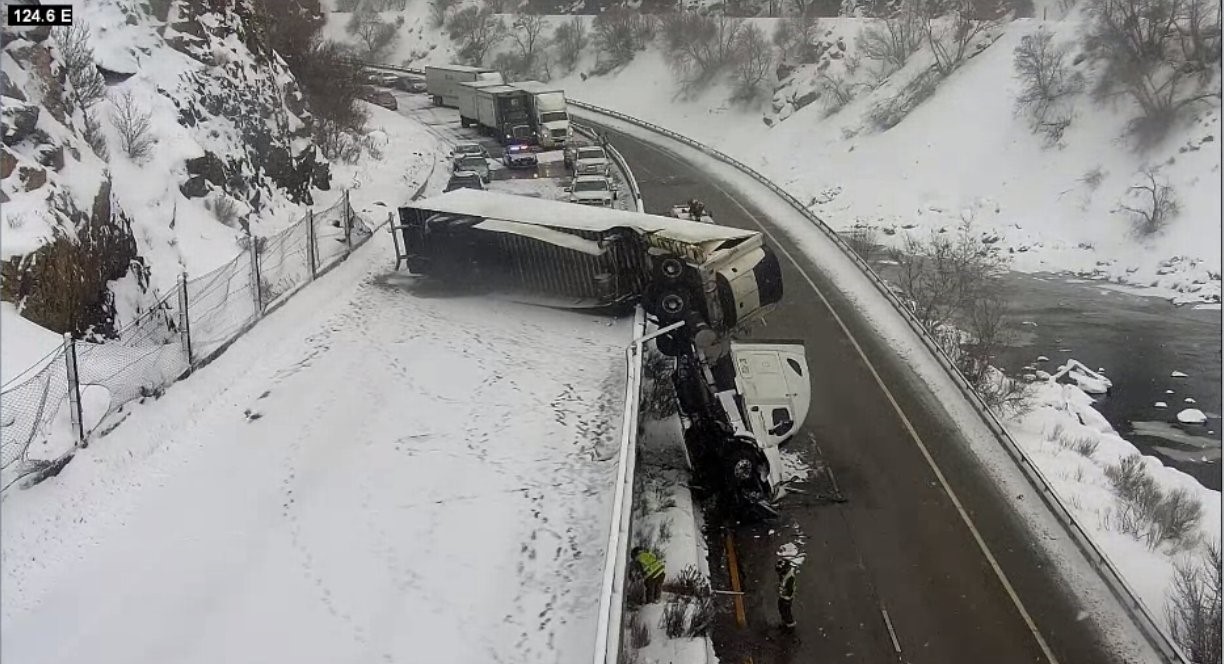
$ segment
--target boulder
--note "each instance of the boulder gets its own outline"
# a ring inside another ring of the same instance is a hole
[[[794,99],[793,103],[796,110],[804,107],[810,104],[820,98],[821,94],[820,90],[811,90]]]
[[[45,170],[41,168],[26,166],[18,168],[18,175],[23,184],[26,191],[33,191],[43,186],[47,180],[47,174]]]
[[[205,196],[209,193],[209,186],[207,180],[201,175],[195,175],[190,178],[180,186],[180,190],[183,195],[188,198],[201,198]]]
[[[32,135],[36,128],[40,112],[39,107],[28,103],[21,103],[17,104],[6,104],[2,110],[3,124],[3,140],[6,145],[18,144]]]
[[[223,186],[226,180],[224,166],[221,160],[213,152],[206,152],[204,156],[187,160],[186,165],[188,173],[193,176],[201,176],[206,180],[216,186]]]
[[[0,94],[21,101],[27,101],[26,96],[22,90],[13,83],[6,72],[0,71]]]
[[[48,145],[43,147],[39,153],[38,159],[39,163],[53,170],[58,171],[63,170],[65,163],[63,146],[52,146]]]
[[[7,179],[16,168],[17,161],[15,155],[6,148],[0,149],[0,179]]]

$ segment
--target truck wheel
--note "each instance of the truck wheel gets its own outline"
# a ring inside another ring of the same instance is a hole
[[[655,302],[656,314],[664,324],[670,324],[683,319],[689,308],[689,296],[685,290],[677,288],[663,288],[659,292]]]
[[[460,119],[461,127],[463,128],[467,128],[471,126],[471,122],[468,119],[461,116]]]
[[[663,355],[669,357],[676,357],[682,354],[683,350],[682,344],[678,341],[674,335],[669,333],[658,337],[655,340],[657,350]]]
[[[686,266],[683,260],[675,256],[667,255],[658,260],[657,269],[658,277],[665,283],[673,283],[679,281],[684,273]]]

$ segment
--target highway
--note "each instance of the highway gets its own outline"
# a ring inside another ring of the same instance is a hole
[[[783,257],[785,296],[779,309],[754,336],[801,339],[806,343],[813,388],[812,408],[801,432],[790,442],[810,465],[827,466],[846,501],[838,504],[820,497],[834,483],[824,474],[782,500],[783,518],[779,523],[734,527],[731,532],[744,598],[744,625],[740,627],[730,599],[724,599],[715,631],[716,650],[722,662],[904,662],[909,664],[1120,663],[1078,602],[1048,570],[1051,565],[1009,503],[1017,498],[1003,494],[975,461],[937,400],[806,259],[792,248]],[[664,149],[606,127],[612,144],[622,152],[638,179],[647,212],[664,214],[673,203],[699,197],[718,223],[749,229],[763,228],[784,244],[786,236],[763,215],[720,183]],[[781,630],[776,605],[774,562],[779,545],[798,540],[805,555],[795,607],[799,627],[792,635]],[[708,532],[714,587],[730,588],[724,532]]]

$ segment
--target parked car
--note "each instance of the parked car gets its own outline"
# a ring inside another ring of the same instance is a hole
[[[425,80],[417,77],[409,76],[400,76],[392,86],[403,91],[415,93],[425,93],[427,88]]]
[[[485,147],[477,143],[471,142],[457,144],[452,150],[451,157],[453,162],[457,163],[464,157],[474,155],[489,159],[490,155]]]
[[[503,160],[505,165],[509,168],[534,168],[538,166],[538,157],[530,146],[522,145],[512,145],[505,148]]]
[[[477,155],[466,155],[456,160],[454,167],[454,171],[468,171],[477,173],[484,182],[489,182],[491,177],[489,165],[485,157]]]
[[[582,146],[573,148],[567,148],[564,154],[565,166],[573,171],[575,175],[602,175],[606,177],[610,175],[610,164],[604,149],[598,146]]]
[[[595,205],[605,207],[612,207],[614,200],[618,199],[618,193],[614,187],[607,178],[601,175],[575,176],[570,186],[566,188],[570,202],[588,205]]]
[[[448,192],[458,189],[465,188],[481,190],[486,189],[484,180],[477,173],[469,171],[456,171],[452,175],[443,191]]]

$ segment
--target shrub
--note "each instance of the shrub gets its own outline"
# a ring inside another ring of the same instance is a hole
[[[106,93],[104,80],[97,69],[93,50],[89,43],[90,31],[85,25],[79,23],[68,27],[54,29],[51,34],[52,42],[59,52],[63,60],[66,76],[73,88],[77,104],[83,110],[103,99]]]
[[[1146,541],[1150,548],[1154,548],[1166,542],[1183,545],[1201,519],[1202,505],[1184,489],[1180,488],[1165,494],[1147,472],[1141,456],[1136,454],[1127,457],[1117,464],[1107,467],[1105,473],[1115,492],[1124,503],[1117,516],[1117,525],[1121,531]]]
[[[711,594],[711,589],[708,581],[695,566],[690,564],[685,567],[667,581],[665,588],[671,593],[685,597],[704,597]]]
[[[688,601],[672,599],[667,602],[664,607],[659,625],[670,638],[678,638],[684,635],[686,627],[688,608]]]
[[[817,18],[810,14],[801,14],[785,18],[777,23],[772,38],[772,42],[780,51],[783,58],[810,64],[815,62],[815,52],[813,46],[813,42],[819,31],[820,24]]]
[[[846,234],[845,239],[850,248],[865,261],[869,262],[878,246],[878,234],[876,228],[869,226],[863,226],[855,225],[850,232]]]
[[[518,51],[519,61],[519,71],[526,76],[532,76],[537,66],[537,60],[542,56],[539,52],[542,45],[540,40],[545,24],[542,16],[534,14],[522,14],[515,17],[511,25],[510,35]]]
[[[232,226],[236,223],[241,212],[241,206],[237,201],[230,197],[223,194],[218,194],[211,204],[213,214],[218,221],[228,226]]]
[[[918,16],[907,7],[896,16],[864,28],[856,35],[856,47],[859,53],[880,63],[876,75],[881,79],[900,69],[919,48],[923,38],[922,24]]]
[[[1182,562],[1176,566],[1173,584],[1166,604],[1166,614],[1171,635],[1191,661],[1200,664],[1222,662],[1221,637],[1222,605],[1224,601],[1222,590],[1222,564],[1220,543],[1210,543],[1196,563]]]
[[[363,47],[362,56],[365,60],[376,61],[391,48],[398,35],[396,26],[383,21],[380,16],[367,5],[352,15],[346,26],[346,31],[359,39]]]
[[[1071,445],[1071,449],[1082,456],[1088,458],[1092,458],[1099,446],[1099,440],[1088,437],[1083,437],[1074,440]]]
[[[702,15],[695,12],[679,12],[666,15],[663,21],[662,28],[664,40],[664,49],[679,80],[686,90],[699,88],[709,83],[728,66],[732,64],[735,53],[735,46],[745,25],[743,20],[723,15],[715,16]]]
[[[141,162],[150,155],[156,141],[151,130],[151,112],[146,110],[139,105],[130,91],[124,91],[113,101],[114,107],[111,118],[120,140],[120,144],[125,154],[134,161]]]
[[[433,27],[437,28],[441,28],[446,24],[447,18],[451,10],[459,4],[459,0],[430,0],[430,19]]]
[[[625,590],[627,601],[630,607],[636,607],[641,606],[645,603],[646,597],[646,591],[645,580],[638,574],[630,573]]]
[[[632,648],[639,649],[649,645],[651,641],[651,635],[649,629],[642,619],[640,614],[636,613],[631,617],[629,626],[630,636],[629,642]]]
[[[1128,188],[1130,193],[1137,196],[1139,200],[1133,205],[1120,205],[1120,208],[1130,214],[1134,232],[1141,237],[1154,235],[1166,227],[1170,220],[1180,212],[1180,204],[1171,185],[1157,180],[1155,170],[1146,168],[1142,174],[1148,181]]]
[[[1069,49],[1066,45],[1056,46],[1052,43],[1052,34],[1043,29],[1031,35],[1025,36],[1014,52],[1014,67],[1022,88],[1017,98],[1017,110],[1029,116],[1031,130],[1046,137],[1048,144],[1057,143],[1072,120],[1070,98],[1083,89],[1083,79],[1079,74],[1069,72],[1065,60]]]
[[[713,624],[716,613],[716,609],[712,595],[705,595],[692,601],[692,610],[688,612],[689,618],[684,634],[689,637],[697,637],[707,635]]]
[[[620,7],[613,7],[596,16],[592,22],[593,40],[600,57],[608,71],[624,65],[631,61],[638,51],[644,50],[654,37],[654,18],[641,14],[636,11]]]
[[[734,99],[748,101],[758,98],[763,91],[763,85],[773,65],[774,52],[761,29],[755,25],[747,25],[736,37],[733,50],[734,71],[733,69]]]

